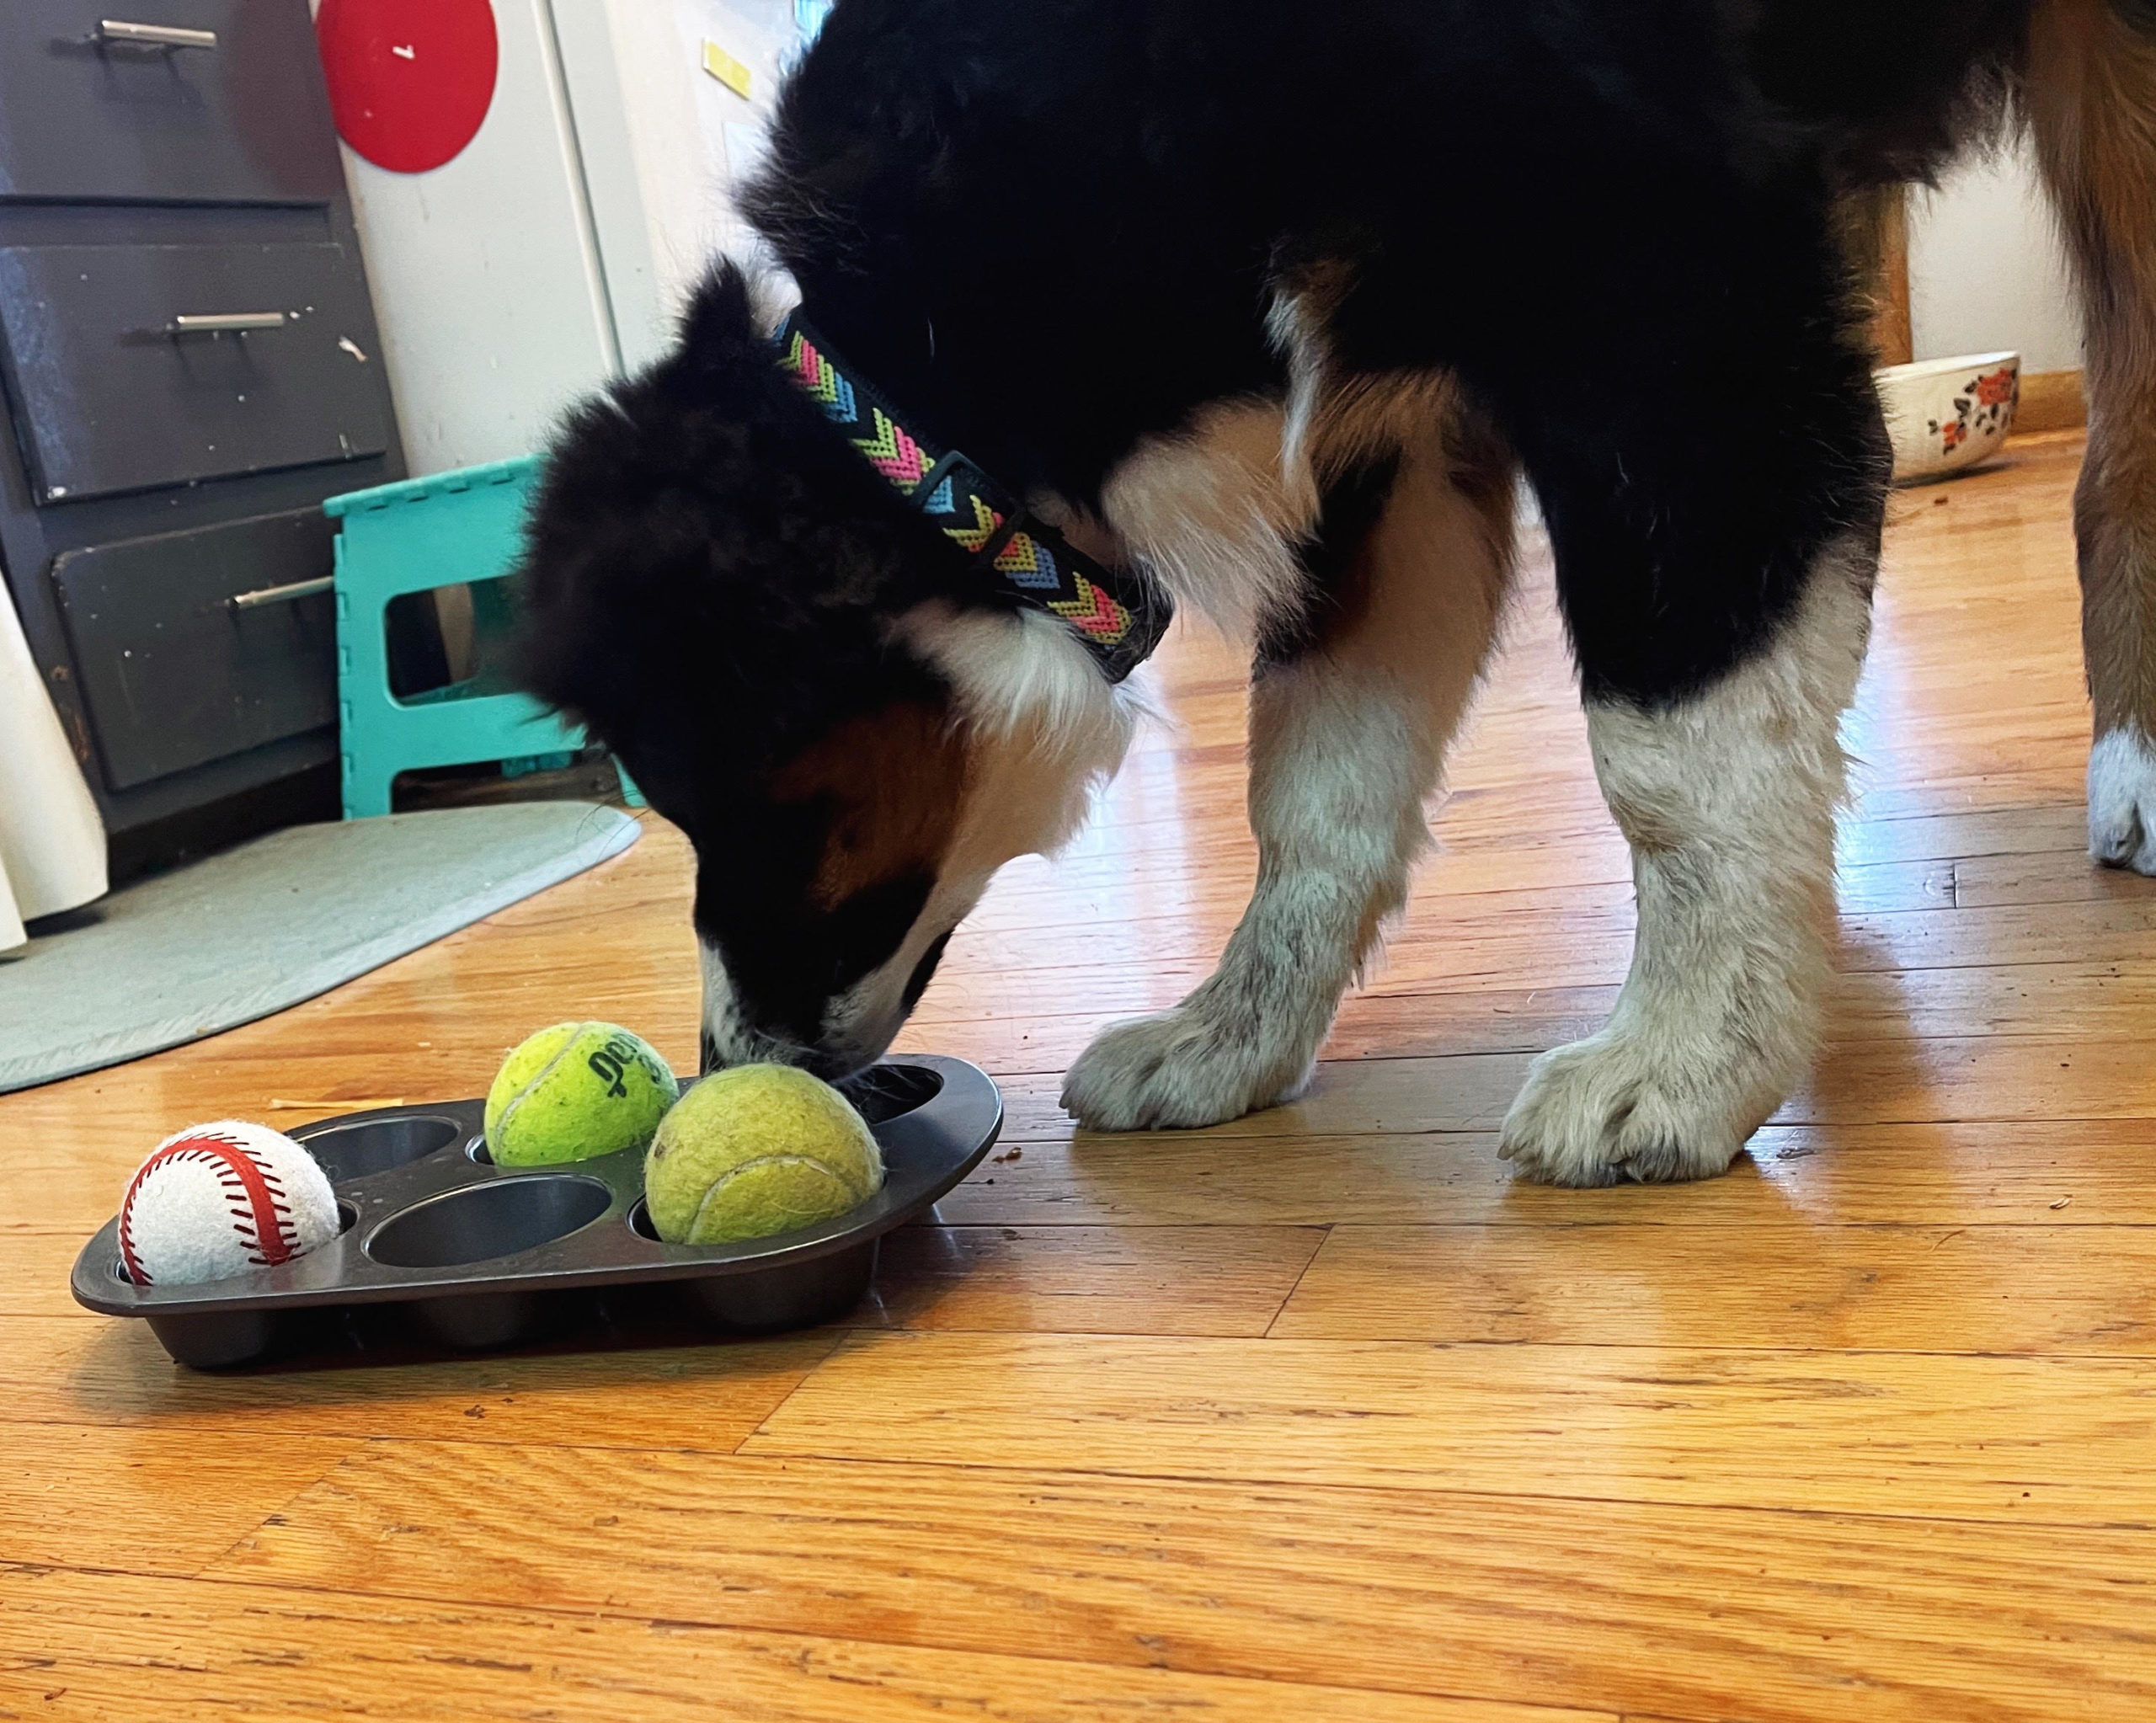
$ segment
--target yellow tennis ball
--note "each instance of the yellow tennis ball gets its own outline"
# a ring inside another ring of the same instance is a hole
[[[678,1244],[710,1244],[775,1235],[833,1219],[866,1202],[883,1187],[884,1171],[880,1149],[860,1115],[837,1091],[803,1070],[763,1064],[713,1073],[691,1088],[662,1121],[646,1158],[646,1204],[654,1228],[662,1240]]]
[[[590,1159],[646,1146],[680,1090],[670,1066],[651,1046],[627,1030],[600,1022],[558,1023],[531,1037],[509,1054],[489,1091],[484,1114],[484,1133],[489,1153],[497,1166],[542,1166]]]

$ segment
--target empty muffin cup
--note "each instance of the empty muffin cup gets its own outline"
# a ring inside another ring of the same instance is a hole
[[[366,1253],[376,1262],[397,1267],[440,1268],[489,1260],[536,1248],[579,1230],[600,1217],[612,1203],[612,1192],[598,1180],[573,1175],[505,1178],[456,1189],[404,1210],[381,1224],[366,1242]]]
[[[329,1124],[325,1128],[292,1134],[334,1184],[343,1184],[406,1166],[450,1146],[464,1134],[457,1120],[440,1115],[413,1114]]]
[[[929,1104],[945,1086],[942,1073],[920,1065],[894,1064],[874,1066],[835,1086],[871,1127],[886,1123]]]

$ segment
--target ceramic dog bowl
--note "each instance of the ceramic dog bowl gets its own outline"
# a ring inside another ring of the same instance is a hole
[[[166,1288],[135,1286],[120,1267],[115,1217],[80,1252],[71,1280],[77,1301],[102,1314],[142,1318],[174,1360],[203,1369],[251,1362],[285,1351],[312,1318],[347,1315],[361,1306],[392,1306],[426,1339],[461,1347],[488,1347],[525,1339],[563,1315],[563,1304],[625,1287],[648,1287],[697,1322],[734,1332],[767,1332],[814,1325],[846,1313],[864,1294],[874,1275],[882,1235],[917,1217],[974,1169],[996,1139],[1003,1120],[1000,1094],[986,1074],[958,1059],[910,1054],[878,1064],[846,1087],[884,1152],[887,1182],[870,1201],[833,1221],[780,1236],[710,1246],[674,1246],[659,1240],[643,1210],[642,1150],[542,1169],[494,1167],[483,1148],[482,1100],[372,1111],[323,1121],[291,1132],[330,1176],[344,1224],[339,1238],[277,1268],[211,1283]]]
[[[2019,401],[2021,359],[2018,353],[2003,352],[1932,360],[1881,369],[1875,376],[1893,446],[1895,483],[1905,484],[1941,477],[1974,466],[1994,454],[2010,433]]]

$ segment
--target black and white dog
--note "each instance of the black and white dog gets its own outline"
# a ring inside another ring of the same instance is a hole
[[[1603,788],[1636,857],[1638,952],[1610,1025],[1537,1061],[1503,1130],[1504,1153],[1532,1176],[1577,1185],[1718,1174],[1805,1070],[1829,957],[1839,723],[1863,661],[1889,466],[1843,232],[1854,194],[1928,173],[1969,136],[2023,116],[2036,124],[2089,286],[2096,430],[2082,515],[2100,723],[2092,833],[2105,858],[2156,868],[2156,11],[2139,0],[843,0],[787,89],[750,212],[801,301],[789,317],[730,265],[711,276],[665,361],[579,410],[552,451],[528,557],[527,683],[587,722],[696,845],[707,1064],[777,1057],[839,1075],[881,1053],[999,866],[1067,837],[1132,731],[1124,675],[1180,602],[1251,642],[1251,815],[1263,857],[1257,892],[1215,974],[1176,1011],[1107,1031],[1069,1074],[1065,1105],[1096,1128],[1207,1125],[1293,1092],[1428,842],[1424,811],[1506,602],[1515,478],[1524,470],[1547,517]]]

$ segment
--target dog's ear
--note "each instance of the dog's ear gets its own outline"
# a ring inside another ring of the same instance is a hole
[[[903,696],[942,697],[933,670],[893,648],[889,627],[942,566],[948,547],[843,440],[776,361],[757,302],[756,280],[722,264],[698,287],[672,350],[648,369],[573,409],[552,445],[528,520],[512,675],[521,687],[578,719],[626,758],[663,808],[668,777],[755,779],[836,723]]]
[[[707,390],[713,379],[739,377],[748,365],[767,366],[771,363],[768,349],[771,331],[764,327],[749,278],[735,263],[723,259],[707,273],[693,293],[680,320],[677,364],[659,374],[671,376],[691,392]]]

